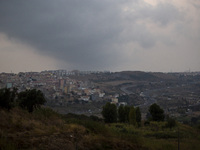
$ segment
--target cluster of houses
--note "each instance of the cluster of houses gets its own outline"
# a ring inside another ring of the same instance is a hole
[[[1,73],[0,76],[0,88],[11,88],[15,87],[18,88],[18,92],[25,91],[23,90],[33,89],[35,88],[42,91],[47,99],[51,101],[52,103],[56,103],[58,105],[62,105],[70,103],[79,103],[97,101],[102,101],[106,100],[116,104],[118,104],[118,99],[119,95],[117,94],[112,95],[106,94],[106,92],[101,90],[99,87],[95,87],[93,83],[89,81],[82,81],[70,78],[70,77],[78,73],[76,72],[68,72],[60,70],[56,70],[58,71],[54,71],[32,72],[24,72],[26,73],[21,72],[17,74],[11,73]],[[84,74],[89,73],[95,73],[93,72],[83,72]]]

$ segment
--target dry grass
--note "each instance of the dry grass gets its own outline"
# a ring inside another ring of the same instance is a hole
[[[159,149],[166,150],[170,150],[177,149],[177,127],[171,130],[163,127],[165,123],[150,122],[150,125],[139,128],[126,124],[105,124],[97,121],[93,121],[88,118],[81,119],[75,118],[67,118],[63,119],[64,116],[62,116],[55,112],[47,108],[42,108],[41,110],[37,110],[31,114],[26,111],[17,108],[13,108],[10,112],[2,110],[0,110],[0,149],[3,150],[27,149],[34,150],[38,149],[59,150],[66,150],[64,149],[73,150],[77,149],[82,150],[99,150],[110,149],[121,150],[144,149],[155,150]],[[200,141],[199,131],[196,129],[185,125],[179,124],[180,130],[180,145],[182,150],[191,149],[199,149],[200,145],[199,141]]]
[[[70,125],[64,123],[64,122],[65,121],[60,118],[53,115],[45,118],[41,114],[41,118],[36,114],[31,114],[27,112],[20,109],[14,109],[9,112],[7,112],[3,110],[0,111],[0,128],[1,126],[0,135],[1,138],[0,143],[0,149],[10,149],[9,144],[5,144],[8,143],[13,143],[15,150],[16,149],[55,149],[66,149],[66,147],[69,149],[75,149],[74,139],[73,139],[76,134],[79,135],[83,135],[87,131],[86,130],[83,126],[70,124]]]

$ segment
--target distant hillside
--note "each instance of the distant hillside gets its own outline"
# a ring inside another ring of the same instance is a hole
[[[124,72],[120,72],[115,74],[117,78],[118,77],[126,80],[138,80],[136,81],[140,80],[144,80],[142,81],[147,80],[157,80],[158,78],[152,74],[150,73],[143,72],[137,71],[122,71]]]
[[[123,71],[121,72],[107,73],[93,74],[78,76],[73,76],[71,77],[77,79],[82,80],[88,80],[96,82],[114,81],[126,80],[139,81],[153,81],[170,80],[176,80],[178,79],[177,76],[174,75],[169,73],[153,72],[149,72],[135,71]]]
[[[124,71],[122,72],[118,72],[113,74],[113,76],[114,76],[119,79],[128,80],[143,81],[152,81],[167,80],[173,80],[177,79],[177,77],[171,74],[163,73],[146,72],[136,71]]]

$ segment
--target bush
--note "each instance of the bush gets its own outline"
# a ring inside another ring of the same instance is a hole
[[[44,108],[34,110],[33,114],[35,115],[33,116],[40,118],[44,119],[44,118],[48,119],[54,116],[58,117],[62,116],[50,108],[42,107]]]
[[[153,122],[154,121],[164,121],[165,115],[164,114],[164,110],[160,108],[160,106],[155,103],[151,105],[149,109],[150,114],[151,114]]]
[[[90,119],[94,121],[101,122],[104,120],[96,116],[92,115],[91,114]]]
[[[19,106],[23,108],[28,110],[29,112],[33,112],[34,109],[38,108],[46,102],[44,95],[40,90],[32,89],[33,90],[28,90],[21,92],[18,94],[18,98]]]
[[[168,118],[166,125],[166,127],[170,128],[171,129],[176,126],[176,122],[175,119],[171,118]]]
[[[0,149],[3,150],[15,150],[16,148],[14,147],[16,147],[8,138],[4,137],[0,137]]]
[[[15,88],[11,91],[10,89],[4,88],[5,89],[0,89],[0,107],[5,109],[10,110],[13,106],[14,108],[14,101],[16,97],[17,89]]]
[[[150,133],[146,134],[146,137],[154,137],[158,139],[166,139],[173,138],[177,138],[177,137],[176,133],[160,132],[152,132],[154,133]]]
[[[145,126],[149,126],[150,125],[150,121],[145,121],[144,124]]]

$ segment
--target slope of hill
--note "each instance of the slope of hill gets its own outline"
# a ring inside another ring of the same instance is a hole
[[[151,72],[133,71],[121,71],[123,72],[106,73],[93,74],[85,75],[73,76],[71,77],[76,79],[83,80],[88,80],[96,82],[116,81],[124,80],[141,81],[153,81],[170,80],[176,80],[178,79],[176,75],[174,74],[167,73],[155,72]]]
[[[4,150],[25,149],[37,149],[60,150],[64,149],[73,150],[77,149],[84,150],[97,149],[101,150],[108,149],[124,150],[131,149],[151,150],[162,149],[167,150],[177,149],[178,129],[177,127],[172,129],[165,128],[165,122],[152,122],[145,126],[139,128],[126,124],[121,124],[117,123],[113,124],[105,124],[99,119],[95,117],[89,117],[81,115],[81,116],[70,114],[64,116],[57,113],[48,108],[44,108],[37,110],[32,113],[16,108],[14,108],[9,112],[4,110],[0,110],[0,149]],[[180,134],[180,146],[182,150],[187,150],[189,149],[196,150],[200,148],[199,139],[200,141],[199,130],[186,125],[179,124]]]

